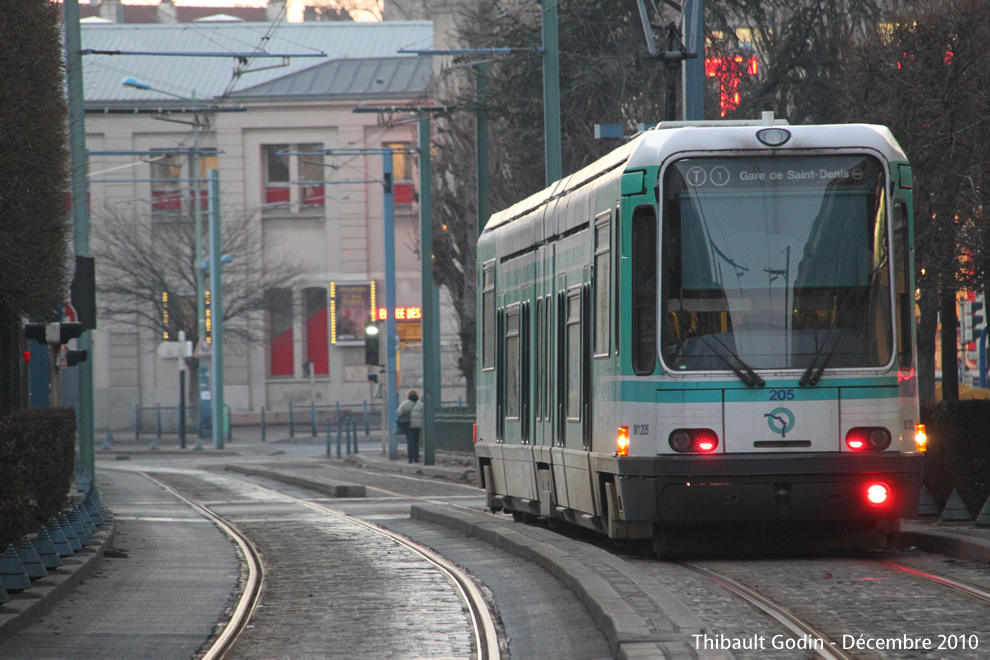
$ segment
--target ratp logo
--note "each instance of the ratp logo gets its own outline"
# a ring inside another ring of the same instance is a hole
[[[786,438],[786,433],[793,429],[795,422],[795,418],[793,413],[787,408],[780,407],[775,409],[769,413],[764,414],[768,421],[768,425],[771,431],[775,433],[780,434],[782,438]]]

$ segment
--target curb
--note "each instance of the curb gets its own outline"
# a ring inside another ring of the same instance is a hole
[[[990,534],[986,540],[963,533],[955,533],[949,530],[916,529],[922,525],[912,524],[913,529],[902,530],[898,535],[896,545],[900,547],[913,546],[927,552],[946,555],[957,559],[990,562]]]
[[[600,549],[562,537],[540,528],[513,525],[499,521],[489,514],[459,509],[453,510],[431,505],[412,505],[410,518],[442,525],[471,538],[475,538],[540,566],[573,592],[588,609],[616,657],[623,659],[696,657],[690,641],[692,634],[708,627],[685,604],[645,573]],[[655,607],[656,614],[651,619],[642,614],[638,605],[616,588],[610,578],[617,572],[635,586]],[[715,653],[704,657],[731,658],[730,654]]]
[[[107,528],[98,530],[94,537],[99,540],[99,545],[72,555],[69,560],[83,558],[80,564],[65,564],[34,584],[22,594],[10,594],[11,601],[0,607],[0,644],[36,622],[43,616],[52,610],[84,580],[90,576],[101,566],[105,550],[111,546],[115,537],[115,527],[113,522],[109,520]]]
[[[225,465],[223,470],[251,476],[257,476],[267,478],[290,485],[314,491],[334,498],[358,498],[367,496],[366,486],[347,482],[326,480],[319,481],[300,476],[292,471],[249,467],[237,465]]]

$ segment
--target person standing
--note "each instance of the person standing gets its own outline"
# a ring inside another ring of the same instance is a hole
[[[407,395],[407,399],[400,404],[396,411],[397,420],[403,418],[404,414],[408,413],[409,420],[404,430],[406,436],[408,460],[410,463],[419,462],[419,441],[424,418],[424,406],[415,390],[410,390]]]

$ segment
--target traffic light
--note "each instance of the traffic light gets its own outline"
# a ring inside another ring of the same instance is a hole
[[[88,351],[84,350],[67,350],[65,353],[66,363],[68,367],[76,366],[78,363],[86,361],[88,357]]]
[[[973,335],[969,339],[970,342],[979,340],[985,325],[984,298],[979,297],[970,304],[969,328]]]
[[[365,365],[380,366],[380,334],[378,326],[373,323],[369,323],[365,328],[364,334],[365,344]]]
[[[32,322],[25,324],[24,329],[25,337],[43,344],[56,345],[63,345],[72,339],[80,337],[84,329],[82,324],[77,322],[53,323],[48,324]]]

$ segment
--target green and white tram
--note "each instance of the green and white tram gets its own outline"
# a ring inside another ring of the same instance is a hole
[[[524,518],[544,516],[595,529],[613,538],[653,538],[658,551],[671,551],[699,525],[725,530],[734,523],[762,531],[811,527],[827,531],[837,546],[881,546],[918,507],[925,433],[919,422],[915,371],[911,171],[904,153],[886,127],[866,125],[790,126],[767,113],[757,122],[662,123],[594,163],[492,217],[478,243],[479,336],[476,455],[489,506]]]

